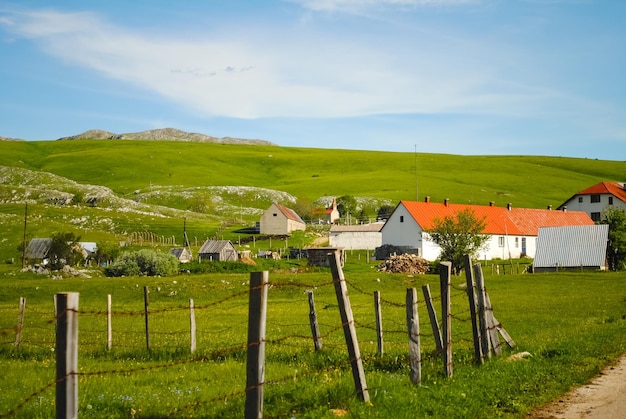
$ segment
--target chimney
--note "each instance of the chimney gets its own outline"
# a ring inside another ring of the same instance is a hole
[[[562,209],[563,212],[567,212],[567,206],[563,206]]]
[[[552,209],[552,205],[548,205],[547,208],[547,210],[551,211]]]
[[[495,203],[493,202],[495,201],[490,201],[489,204],[490,207],[493,207]]]
[[[430,201],[430,196],[426,196],[424,200],[425,203],[429,203]]]
[[[444,205],[447,206],[448,206],[449,200],[447,197],[445,200],[444,198]]]
[[[512,208],[512,204],[511,203],[507,203],[507,210],[509,210],[509,212]]]

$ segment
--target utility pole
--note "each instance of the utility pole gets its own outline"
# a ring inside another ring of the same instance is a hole
[[[22,261],[22,268],[26,268],[26,248],[27,246],[26,241],[27,221],[27,201],[25,204],[24,226],[23,236]]]

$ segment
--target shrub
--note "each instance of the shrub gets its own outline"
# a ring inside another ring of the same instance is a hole
[[[122,253],[105,271],[105,275],[114,277],[125,276],[136,276],[140,275],[153,276],[170,276],[178,273],[178,261],[175,256],[146,249],[143,249],[135,251]]]

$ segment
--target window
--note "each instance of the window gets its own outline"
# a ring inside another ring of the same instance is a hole
[[[517,236],[515,239],[515,248],[518,248],[519,246],[519,239]]]
[[[613,197],[611,196],[609,197],[608,198],[608,203],[609,205],[613,205]]]
[[[592,212],[591,211],[590,216],[592,220],[592,221],[596,222],[600,221],[601,215],[601,213],[599,212]]]
[[[404,216],[401,215],[400,218],[400,222],[403,223],[404,221]]]
[[[599,194],[595,194],[590,196],[590,202],[593,203],[599,203],[601,202]]]
[[[505,241],[504,242],[504,237],[502,236],[500,236],[498,240],[499,247],[504,247]]]
[[[276,217],[277,217],[277,213],[273,213],[273,216]]]
[[[583,203],[583,197],[581,196],[578,197],[578,202],[581,203]]]

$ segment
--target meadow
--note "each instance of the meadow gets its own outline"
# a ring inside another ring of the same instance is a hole
[[[437,355],[421,292],[418,293],[423,365],[421,387],[410,383],[405,303],[406,289],[428,284],[437,302],[439,276],[377,273],[374,262],[366,262],[364,255],[355,252],[348,256],[345,272],[371,401],[365,404],[356,397],[329,269],[306,270],[301,261],[291,261],[292,268],[270,272],[266,352],[265,417],[317,418],[342,416],[363,417],[521,418],[536,407],[585,382],[626,350],[626,278],[623,273],[558,273],[491,276],[485,268],[486,282],[495,314],[517,345],[512,349],[504,346],[504,353],[479,366],[474,363],[472,339],[464,277],[453,277],[452,307],[453,377],[444,377],[442,358]],[[79,415],[86,418],[111,417],[242,417],[244,404],[248,274],[187,274],[166,278],[70,278],[61,280],[39,279],[4,270],[3,279],[4,291],[0,297],[0,367],[3,371],[0,415],[24,418],[46,418],[54,416],[54,321],[52,297],[56,292],[79,291]],[[307,294],[313,290],[323,342],[322,350],[315,353],[310,331]],[[373,291],[381,292],[385,346],[383,356],[377,355]],[[150,288],[151,350],[146,349],[143,308],[143,286]],[[198,334],[197,351],[190,353],[188,300],[194,298]],[[19,297],[27,298],[25,324],[20,348],[14,346]],[[113,349],[106,349],[106,294],[113,296]],[[522,361],[506,360],[510,354],[528,350],[532,356]]]

